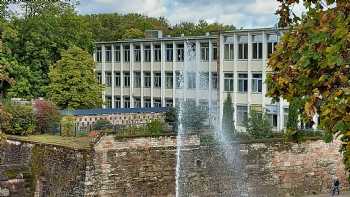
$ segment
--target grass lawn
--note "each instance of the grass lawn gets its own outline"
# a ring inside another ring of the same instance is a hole
[[[23,136],[7,135],[8,140],[9,139],[17,139],[23,141],[33,142],[37,143],[48,144],[63,146],[72,148],[77,149],[89,149],[90,147],[90,143],[92,139],[91,137],[86,137],[88,136],[82,137],[64,137],[56,135],[50,135],[44,134],[46,135],[35,135]]]

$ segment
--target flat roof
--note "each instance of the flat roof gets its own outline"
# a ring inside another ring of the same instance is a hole
[[[114,114],[133,113],[158,113],[165,112],[169,109],[166,107],[155,107],[151,108],[106,108],[86,109],[66,110],[62,110],[59,112],[63,115],[83,116],[96,115],[107,115]]]
[[[108,41],[100,41],[94,43],[96,44],[106,44],[121,43],[140,42],[145,42],[164,41],[173,41],[190,40],[194,40],[213,39],[217,39],[219,34],[223,34],[240,33],[256,32],[263,31],[268,31],[272,32],[276,31],[276,28],[270,27],[266,27],[268,28],[263,28],[243,29],[238,29],[230,31],[216,32],[214,32],[210,35],[193,36],[173,37],[165,37],[167,36],[160,38],[149,38],[129,39],[124,40]],[[287,30],[287,28],[278,28],[279,31]]]

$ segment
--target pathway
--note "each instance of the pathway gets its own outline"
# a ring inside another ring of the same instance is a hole
[[[328,194],[320,194],[318,195],[309,195],[304,197],[329,197],[332,195]],[[350,197],[350,192],[343,192],[338,196],[337,195],[334,197]]]

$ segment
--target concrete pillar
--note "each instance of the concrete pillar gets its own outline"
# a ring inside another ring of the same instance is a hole
[[[234,42],[234,59],[233,64],[234,64],[233,68],[234,80],[234,90],[232,95],[232,99],[234,104],[233,103],[234,109],[235,109],[233,114],[234,118],[234,125],[236,129],[238,125],[237,122],[237,101],[238,83],[238,74],[236,68],[238,64],[238,38],[236,32],[233,36]]]
[[[249,117],[251,102],[252,104],[252,82],[251,84],[252,76],[251,66],[252,56],[252,37],[251,33],[248,33],[247,38],[248,36],[248,90],[247,94],[248,102],[248,115]]]
[[[218,92],[219,90],[218,106],[219,104],[219,115],[218,120],[220,128],[222,127],[222,119],[223,111],[224,93],[224,80],[223,71],[224,53],[224,36],[221,34],[219,34],[219,41],[218,45],[219,49],[219,61],[220,63],[218,73],[219,87]]]
[[[141,66],[140,70],[141,74],[141,89],[140,87],[141,91],[140,93],[141,97],[141,106],[143,109],[144,105],[144,72],[143,74],[144,66],[144,44],[142,43],[140,44],[141,56],[141,61],[140,65],[141,63],[140,67]]]
[[[195,88],[196,93],[194,94],[199,95],[199,91],[200,87],[199,88],[200,82],[200,70],[199,66],[201,65],[200,54],[200,44],[199,40],[196,40],[195,45],[195,56],[196,66],[195,70],[196,76],[196,90]],[[197,95],[196,97],[196,105],[200,104],[199,103],[199,99]]]
[[[151,75],[151,107],[154,107],[153,97],[154,85],[154,75],[153,71],[154,63],[154,43],[151,43],[151,71],[150,69]]]
[[[102,67],[101,71],[102,69],[101,74],[102,80],[101,80],[103,85],[105,85],[106,80],[105,76],[106,77],[105,73],[106,71],[105,66],[106,68],[105,55],[105,45],[103,45],[101,46],[102,52]],[[106,108],[105,101],[106,101],[105,98],[106,94],[105,89],[102,93],[102,97],[103,103],[102,107],[105,108]]]
[[[175,103],[176,97],[175,98],[176,90],[176,58],[177,60],[176,53],[176,44],[174,40],[173,42],[173,59],[172,63],[173,79],[173,87],[172,91],[173,97],[173,104],[174,108],[176,105],[176,101]]]
[[[165,43],[163,42],[161,42],[161,106],[164,107],[165,107]]]
[[[115,51],[114,47],[116,46],[112,45],[111,44],[112,62],[111,60],[112,67],[111,72],[112,76],[111,74],[112,80],[111,90],[112,94],[111,92],[112,102],[112,108],[115,108],[115,97],[114,99],[115,93],[115,72],[114,74],[115,70],[115,56],[114,52],[115,54],[114,50]]]
[[[134,74],[133,70],[134,66],[134,44],[132,43],[130,43],[130,68],[129,66],[130,74],[130,95],[129,93],[130,97],[130,108],[134,108],[134,97],[133,99],[134,91]]]
[[[124,100],[123,95],[124,91],[123,93],[124,87],[124,72],[123,74],[124,68],[124,48],[122,44],[120,46],[120,57],[121,55],[120,62],[121,65],[120,70],[120,79],[121,77],[120,84],[121,82],[120,89],[120,96],[121,108],[124,108]]]

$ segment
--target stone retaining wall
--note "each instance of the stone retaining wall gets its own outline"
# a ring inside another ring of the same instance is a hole
[[[176,188],[176,176],[178,177],[178,192],[183,196],[257,196],[261,197],[300,196],[307,194],[329,192],[332,174],[340,178],[343,188],[348,188],[345,171],[338,150],[340,145],[338,141],[328,144],[321,141],[309,141],[299,144],[273,140],[268,142],[240,143],[222,146],[204,144],[197,135],[182,138],[184,147],[180,150],[181,154],[180,161],[177,157],[176,136],[144,137],[119,139],[112,136],[103,136],[90,151],[84,150],[77,150],[49,145],[35,144],[24,142],[9,141],[0,147],[0,196],[87,196],[91,197],[100,196],[175,196]],[[176,175],[176,164],[179,160],[180,173]]]

